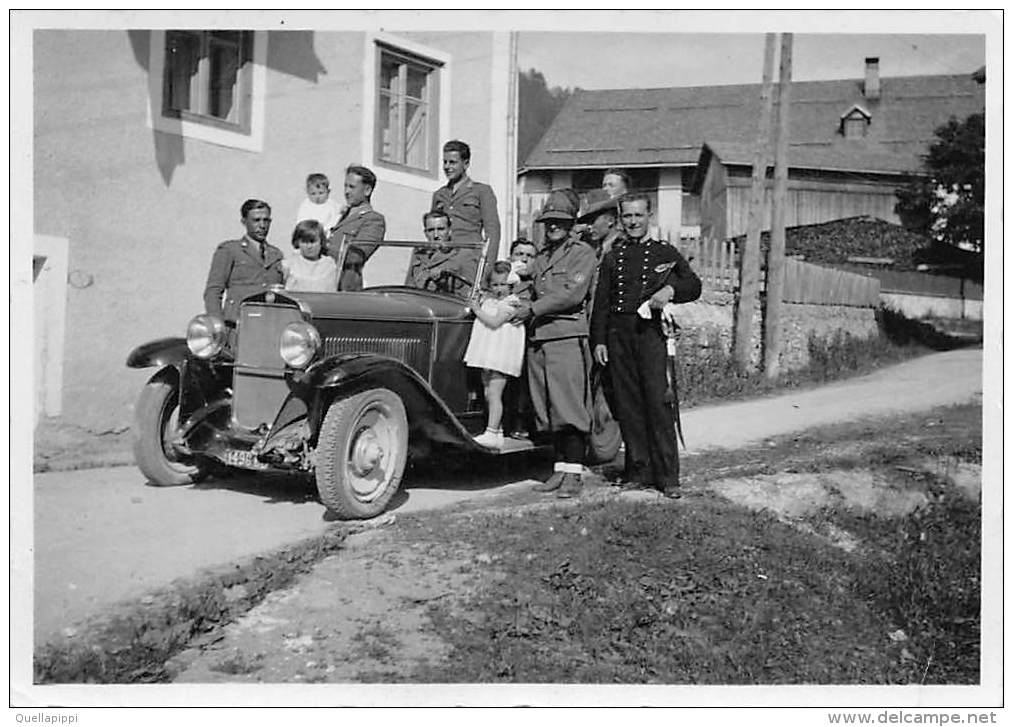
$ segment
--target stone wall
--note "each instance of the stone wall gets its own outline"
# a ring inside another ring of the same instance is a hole
[[[795,304],[785,303],[782,322],[785,334],[780,363],[783,371],[805,368],[809,362],[808,342],[813,335],[828,341],[846,333],[862,339],[877,336],[879,331],[874,309],[846,306]],[[725,354],[731,354],[734,323],[734,294],[727,292],[706,291],[697,302],[679,305],[680,356],[692,361],[704,349],[720,347]],[[751,367],[758,370],[762,365],[762,304],[757,301],[753,314]]]

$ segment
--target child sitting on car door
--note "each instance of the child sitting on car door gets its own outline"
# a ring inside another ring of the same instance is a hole
[[[510,262],[502,260],[493,264],[487,277],[487,288],[482,291],[479,301],[472,300],[467,303],[476,316],[464,361],[469,367],[482,369],[482,379],[487,408],[487,426],[485,431],[474,439],[477,443],[493,449],[502,448],[503,432],[501,425],[503,410],[503,392],[508,379],[520,375],[525,349],[525,330],[523,325],[508,322],[515,312],[514,305],[520,301],[512,292],[513,285],[519,278],[512,272]]]

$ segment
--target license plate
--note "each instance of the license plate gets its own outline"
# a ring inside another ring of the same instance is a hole
[[[230,466],[238,467],[247,469],[260,470],[267,469],[268,465],[256,459],[255,455],[249,451],[234,449],[226,449],[221,458],[224,463]]]

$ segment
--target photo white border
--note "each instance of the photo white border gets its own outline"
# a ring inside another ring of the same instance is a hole
[[[778,706],[771,711],[709,709],[678,714],[691,724],[726,719],[760,725],[827,724],[825,712],[842,708],[871,713],[887,707],[935,712],[954,707],[961,710],[1003,703],[1003,656],[1008,642],[1003,626],[1005,556],[1003,480],[1003,250],[1003,106],[1004,78],[1001,11],[881,11],[858,9],[847,11],[688,11],[465,11],[439,12],[359,11],[352,17],[333,11],[284,12],[204,11],[214,18],[241,18],[246,27],[366,29],[409,26],[414,30],[473,30],[477,27],[537,31],[565,29],[572,32],[599,30],[699,32],[978,33],[986,35],[988,149],[986,203],[986,301],[983,392],[984,421],[982,583],[982,685],[965,687],[809,686],[715,687],[616,687],[597,685],[352,685],[323,686],[273,685],[64,685],[38,686],[31,684],[32,498],[32,387],[18,384],[30,380],[32,363],[18,343],[32,337],[30,250],[33,217],[32,74],[23,72],[32,57],[32,30],[46,28],[145,28],[178,26],[181,12],[197,27],[211,27],[200,11],[13,11],[11,17],[9,93],[11,192],[10,367],[11,603],[17,618],[11,622],[10,700],[20,713],[54,712],[47,705],[103,706],[120,705],[285,705],[289,706],[380,705],[519,704],[604,706],[621,704]],[[222,714],[208,710],[183,713],[145,712],[151,724],[222,722]],[[84,717],[79,724],[137,724],[133,711],[101,709]],[[637,714],[633,718],[671,723],[672,714]],[[432,716],[451,724],[462,715],[439,711]],[[256,713],[240,709],[235,716],[256,718]],[[441,121],[441,134],[449,137],[452,130]],[[627,719],[613,710],[605,718]],[[812,707],[794,710],[783,705]],[[313,719],[312,710],[299,714]]]

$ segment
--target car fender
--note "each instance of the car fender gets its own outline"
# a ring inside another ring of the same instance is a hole
[[[136,347],[128,356],[126,364],[131,368],[146,368],[156,366],[161,367],[172,366],[179,369],[187,357],[188,353],[186,339],[179,337],[161,338]]]
[[[300,382],[308,388],[320,392],[311,415],[311,426],[314,436],[318,432],[327,409],[335,398],[371,388],[386,388],[398,394],[404,403],[413,435],[420,435],[431,441],[456,445],[477,451],[485,451],[475,443],[471,435],[424,379],[401,361],[377,354],[361,354],[342,354],[328,358],[315,364],[304,372]]]

